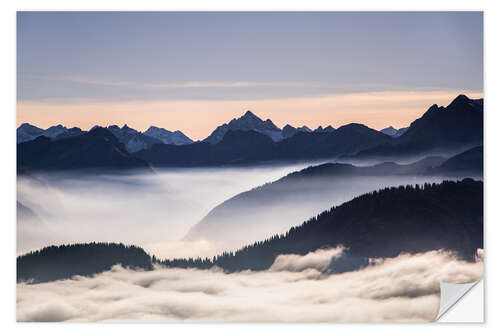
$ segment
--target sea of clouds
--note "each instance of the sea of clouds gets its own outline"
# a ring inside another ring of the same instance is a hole
[[[156,268],[152,271],[135,271],[116,266],[109,271],[90,277],[75,277],[71,279],[38,284],[17,283],[17,321],[23,321],[176,322],[369,322],[388,321],[409,322],[434,320],[439,310],[439,282],[464,283],[479,280],[483,274],[483,251],[479,250],[476,262],[467,262],[457,259],[452,253],[444,251],[432,251],[415,255],[403,254],[395,258],[371,260],[371,264],[361,270],[332,275],[326,273],[327,267],[342,254],[342,247],[328,250],[318,250],[304,256],[292,255],[280,255],[269,270],[258,272],[247,271],[228,274],[217,268],[211,270]]]
[[[17,200],[32,210],[40,218],[35,220],[26,220],[18,219],[17,230],[17,253],[22,254],[45,246],[94,241],[117,242],[139,245],[151,253],[163,258],[202,256],[211,256],[219,253],[220,249],[205,241],[184,242],[182,239],[191,227],[198,222],[215,206],[241,192],[280,178],[293,171],[303,168],[302,164],[262,167],[224,168],[161,169],[154,173],[123,173],[98,175],[69,173],[52,173],[36,174],[32,177],[17,177]]]
[[[36,174],[32,177],[17,177],[17,201],[33,210],[38,218],[34,220],[18,218],[17,229],[17,255],[47,246],[73,243],[100,242],[121,242],[140,246],[160,258],[198,257],[210,257],[227,250],[232,250],[276,234],[286,232],[290,227],[298,225],[326,209],[351,199],[357,195],[380,188],[402,184],[421,183],[430,179],[419,177],[373,177],[351,178],[330,183],[319,180],[310,183],[308,190],[301,196],[301,188],[296,189],[297,195],[278,202],[273,207],[261,210],[257,207],[249,209],[253,215],[236,211],[227,220],[221,219],[227,234],[222,234],[218,243],[212,239],[201,239],[185,240],[186,233],[216,206],[239,193],[278,179],[293,171],[299,170],[306,166],[302,164],[233,168],[162,169],[154,173],[92,174],[58,173]],[[234,226],[236,217],[239,225],[253,224],[253,228],[241,228],[232,233],[228,233],[229,226]]]

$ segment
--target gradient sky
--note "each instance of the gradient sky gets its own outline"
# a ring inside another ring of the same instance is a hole
[[[194,139],[203,139],[218,125],[241,115],[248,109],[265,119],[270,118],[280,127],[286,124],[314,126],[331,124],[335,127],[351,122],[360,122],[377,129],[390,125],[397,127],[406,126],[434,103],[446,106],[459,92],[481,98],[483,89],[483,15],[479,12],[305,12],[163,12],[145,13],[123,12],[77,13],[19,12],[17,18],[17,96],[18,104],[17,123],[29,122],[41,127],[62,123],[67,126],[79,126],[86,129],[94,125],[125,124],[143,131],[151,124],[172,130],[179,129]]]

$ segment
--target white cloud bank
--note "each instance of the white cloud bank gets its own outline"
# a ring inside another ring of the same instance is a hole
[[[449,252],[435,251],[414,255],[401,255],[396,258],[373,261],[373,265],[358,271],[334,275],[321,274],[324,263],[337,256],[341,250],[337,248],[328,251],[322,250],[300,257],[293,255],[280,256],[273,266],[273,270],[261,272],[246,272],[226,274],[217,269],[206,271],[191,269],[171,269],[159,268],[149,272],[132,271],[116,266],[110,271],[89,278],[77,277],[73,279],[32,285],[22,283],[17,285],[17,321],[37,321],[184,322],[319,322],[432,321],[439,311],[439,282],[464,283],[480,279],[483,273],[483,264],[480,257],[477,262],[471,263],[458,260]]]

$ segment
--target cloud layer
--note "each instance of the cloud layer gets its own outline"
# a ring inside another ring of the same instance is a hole
[[[174,169],[160,170],[155,174],[139,173],[108,175],[87,175],[58,173],[36,175],[43,183],[21,178],[17,180],[17,200],[33,210],[41,221],[27,221],[20,219],[17,228],[17,252],[22,253],[45,246],[80,242],[102,241],[107,242],[121,242],[138,245],[144,248],[150,253],[162,258],[209,256],[216,254],[221,250],[206,242],[180,242],[191,226],[200,221],[212,208],[233,196],[269,181],[273,181],[291,172],[303,168],[303,164],[272,167],[238,168],[201,168],[185,170]],[[249,238],[248,242],[256,241]]]
[[[474,264],[458,260],[449,252],[435,251],[414,255],[401,255],[396,258],[371,261],[372,265],[358,271],[332,275],[321,273],[325,263],[338,256],[342,249],[320,250],[302,257],[291,255],[279,256],[271,271],[257,272],[246,272],[227,274],[217,269],[206,271],[191,269],[171,269],[159,268],[149,272],[132,271],[116,266],[110,271],[89,278],[77,277],[72,279],[33,285],[17,284],[17,321],[36,321],[185,322],[317,322],[432,321],[439,311],[439,282],[462,283],[478,280],[483,275],[483,264],[480,258]]]

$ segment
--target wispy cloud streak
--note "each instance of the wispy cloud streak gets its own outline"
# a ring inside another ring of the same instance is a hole
[[[338,87],[338,85],[334,85],[322,82],[278,81],[222,81],[218,82],[214,81],[196,81],[182,82],[160,83],[154,83],[134,81],[117,81],[81,76],[58,76],[52,77],[44,76],[24,75],[25,79],[32,79],[63,81],[102,86],[121,87],[126,87],[140,89],[179,89],[202,88],[238,88],[261,87],[315,87],[319,88]]]

